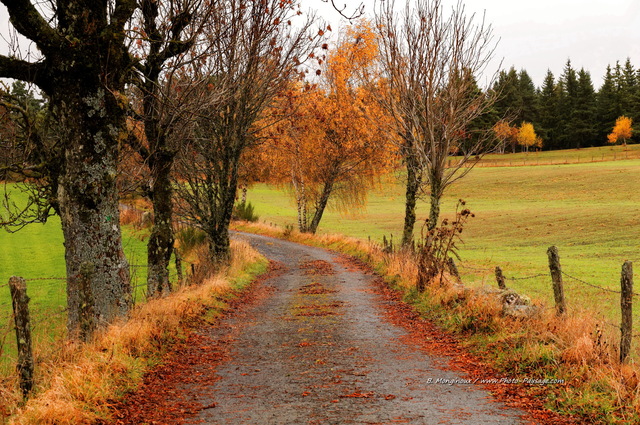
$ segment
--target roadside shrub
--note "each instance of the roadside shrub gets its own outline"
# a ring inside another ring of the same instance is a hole
[[[451,272],[451,257],[453,256],[459,260],[456,243],[462,241],[460,236],[466,223],[469,218],[474,216],[469,209],[465,208],[465,201],[460,199],[456,207],[455,219],[451,221],[444,219],[441,225],[425,232],[423,228],[423,241],[418,246],[418,265],[417,288],[419,292],[423,292],[426,287],[438,280],[442,286],[445,281],[444,276],[445,272]],[[429,224],[427,220],[425,227]]]
[[[286,238],[290,237],[293,233],[294,231],[294,226],[291,224],[286,224],[283,233],[283,237]]]
[[[234,210],[232,218],[236,220],[242,220],[250,222],[254,222],[258,221],[259,217],[255,214],[254,207],[251,203],[240,202],[234,206]]]
[[[190,252],[196,247],[202,244],[206,239],[206,234],[202,230],[191,227],[184,227],[179,230],[175,233],[175,237],[182,251],[183,255],[187,255]]]

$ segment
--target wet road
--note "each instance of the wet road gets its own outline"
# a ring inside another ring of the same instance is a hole
[[[248,239],[264,256],[281,264],[281,273],[263,283],[268,293],[261,301],[227,318],[208,335],[228,351],[228,360],[219,365],[209,387],[193,389],[195,401],[207,407],[187,423],[229,424],[521,424],[523,412],[504,406],[482,388],[469,383],[465,377],[445,368],[446,361],[429,356],[424,352],[401,341],[407,331],[385,320],[380,297],[372,290],[375,277],[353,268],[342,258],[327,251],[261,236],[238,234],[237,238]]]

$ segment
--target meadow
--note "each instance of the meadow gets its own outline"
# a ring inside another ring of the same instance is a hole
[[[592,162],[586,159],[622,153],[622,146],[554,152],[529,153],[529,158],[537,157],[539,163],[558,161],[562,158],[575,158],[575,163],[529,166],[506,166],[507,161],[524,158],[526,154],[494,155],[483,159],[494,166],[478,167],[448,189],[443,202],[443,216],[452,216],[458,199],[465,199],[475,218],[470,220],[462,235],[464,243],[459,245],[461,260],[458,265],[464,282],[469,285],[495,285],[494,268],[500,266],[507,277],[509,287],[551,306],[553,298],[546,251],[551,244],[558,246],[564,273],[580,280],[565,276],[565,292],[570,309],[585,309],[603,314],[609,322],[619,323],[619,298],[616,294],[594,288],[588,284],[619,291],[621,266],[625,260],[633,261],[640,267],[640,248],[638,238],[640,231],[640,159]],[[371,191],[365,209],[346,212],[328,211],[321,222],[320,233],[338,233],[379,242],[385,236],[397,243],[401,234],[404,196],[401,176],[388,176]],[[261,184],[249,189],[248,200],[254,205],[261,220],[283,226],[296,224],[296,212],[293,203],[285,190]],[[419,221],[428,216],[428,204],[422,201],[418,209]],[[629,146],[629,152],[639,153],[638,146]],[[416,226],[416,234],[420,235],[421,221]]]
[[[618,147],[601,149],[494,156],[485,158],[481,164],[447,191],[443,204],[443,216],[451,217],[458,199],[463,198],[475,215],[463,232],[458,265],[465,285],[495,287],[494,267],[500,265],[508,279],[507,285],[551,309],[553,304],[546,250],[551,244],[559,247],[565,278],[565,291],[570,312],[569,319],[558,323],[549,310],[550,320],[502,321],[500,311],[471,301],[467,311],[462,312],[456,303],[444,302],[446,293],[436,289],[431,303],[415,304],[420,311],[437,311],[462,327],[473,324],[478,333],[469,336],[469,347],[488,356],[500,371],[519,371],[585,381],[580,387],[555,388],[549,403],[555,410],[578,413],[607,422],[612,406],[631,406],[619,415],[623,417],[637,408],[636,385],[620,386],[631,375],[636,376],[635,368],[610,369],[606,354],[600,359],[598,350],[581,344],[593,334],[594,325],[600,319],[612,325],[604,332],[615,347],[619,330],[613,328],[620,320],[618,295],[589,285],[618,291],[621,264],[627,259],[639,264],[640,206],[640,158],[619,160]],[[10,275],[19,275],[28,279],[38,361],[53,359],[68,346],[51,342],[65,333],[64,251],[59,219],[52,217],[46,225],[34,224],[14,234],[0,233],[0,344],[4,351],[0,359],[0,383],[11,388],[15,372],[14,337],[11,331],[9,292],[6,283]],[[385,236],[397,245],[402,226],[404,193],[401,173],[383,178],[371,192],[366,206],[359,210],[326,212],[320,227],[320,234],[339,233],[379,243]],[[297,211],[285,189],[260,184],[249,188],[248,199],[255,207],[261,221],[295,227]],[[123,226],[125,252],[130,261],[139,300],[144,294],[146,245],[142,239],[149,230]],[[603,156],[613,152],[617,160],[592,162],[588,157]],[[428,205],[424,202],[419,205],[418,216],[421,221],[428,215]],[[553,345],[546,340],[552,326],[556,332]],[[640,340],[634,339],[633,356],[637,359]],[[163,318],[168,308],[163,303],[156,311]],[[136,351],[144,343],[137,339],[129,345]],[[502,323],[491,333],[481,326]],[[515,158],[525,158],[520,166],[508,166]],[[45,376],[46,360],[41,366],[40,375]],[[134,385],[138,378],[132,380],[127,377],[127,385]],[[104,391],[106,399],[110,399],[112,390]],[[144,326],[124,326],[127,331]],[[640,152],[634,145],[628,152]],[[165,340],[152,335],[151,341]],[[575,159],[559,161],[559,156]],[[99,376],[112,376],[99,370]],[[417,236],[422,225],[416,224]]]
[[[45,347],[65,333],[66,325],[66,291],[63,237],[59,218],[55,216],[49,218],[45,224],[31,224],[14,233],[0,232],[0,376],[3,376],[3,368],[13,369],[14,365],[8,360],[15,356],[15,337],[12,332],[11,303],[8,285],[9,278],[14,275],[26,278],[33,327],[34,343],[38,347]],[[123,244],[125,253],[131,265],[132,283],[135,288],[135,299],[140,301],[144,296],[146,281],[146,245],[141,236],[142,232],[130,226],[123,226]],[[12,201],[19,205],[26,200],[25,194],[17,190],[11,185],[7,185]]]
[[[500,265],[508,279],[508,285],[519,292],[551,305],[552,295],[546,251],[551,244],[559,247],[563,269],[567,274],[591,284],[615,290],[619,289],[620,267],[625,260],[634,261],[640,268],[640,159],[592,162],[588,158],[620,157],[627,151],[632,158],[640,155],[640,144],[625,149],[621,146],[579,150],[486,156],[470,174],[449,188],[443,202],[443,216],[452,216],[457,200],[462,197],[475,215],[469,222],[462,235],[464,243],[459,245],[461,260],[458,265],[466,285],[495,285],[494,267]],[[65,277],[63,243],[59,219],[52,216],[46,225],[33,224],[13,234],[0,232],[0,329],[9,329],[11,305],[7,283],[11,275],[27,278],[36,338],[42,345],[64,333]],[[327,210],[320,226],[320,233],[338,233],[379,242],[384,237],[399,242],[404,210],[402,176],[391,175],[383,178],[371,192],[365,208],[345,212]],[[296,224],[296,210],[287,190],[259,183],[249,189],[248,200],[254,205],[261,220],[283,226]],[[617,295],[594,288],[565,276],[565,291],[570,309],[585,309],[603,314],[610,323],[619,323],[619,300]],[[125,252],[131,264],[137,299],[144,297],[146,248],[141,236],[145,233],[126,225],[123,230]],[[5,358],[13,352],[13,334],[0,331],[0,347],[4,341]],[[419,221],[428,216],[428,206],[424,201],[418,208]],[[555,161],[561,164],[522,166],[522,164],[549,163]],[[416,234],[419,238],[421,221],[416,224]],[[0,361],[0,367],[9,367],[7,362]]]

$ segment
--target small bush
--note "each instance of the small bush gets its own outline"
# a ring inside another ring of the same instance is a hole
[[[283,233],[283,237],[286,238],[290,237],[292,235],[294,230],[294,226],[291,224],[286,224]]]
[[[175,237],[179,244],[182,252],[185,256],[187,254],[196,247],[202,244],[206,239],[206,234],[202,230],[191,227],[185,227],[176,232]]]
[[[259,217],[255,214],[254,210],[254,206],[250,203],[241,202],[235,205],[233,215],[233,219],[238,220],[242,220],[250,222],[257,222]]]
[[[466,223],[469,218],[474,216],[469,209],[463,208],[465,205],[465,201],[460,199],[456,207],[455,219],[451,221],[444,219],[440,227],[436,227],[425,232],[423,228],[423,241],[420,245],[418,251],[418,271],[417,288],[419,292],[423,292],[427,286],[437,281],[444,283],[444,273],[452,269],[451,256],[455,256],[459,260],[456,243],[462,241],[460,236]],[[425,227],[429,224],[427,220]]]

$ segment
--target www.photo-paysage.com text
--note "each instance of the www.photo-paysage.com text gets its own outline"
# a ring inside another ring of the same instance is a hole
[[[486,384],[520,384],[539,385],[562,384],[566,383],[563,379],[533,378],[477,378],[473,379],[451,378],[428,378],[426,382],[428,384],[459,385]]]

